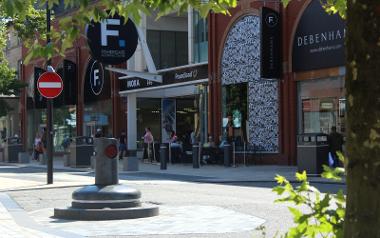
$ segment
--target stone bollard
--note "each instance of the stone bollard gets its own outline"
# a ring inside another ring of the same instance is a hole
[[[224,166],[228,167],[231,166],[232,150],[231,145],[226,143],[225,145],[224,143]]]
[[[94,155],[90,157],[90,167],[91,169],[95,169],[96,165],[95,167],[96,161],[96,156]]]
[[[160,168],[161,170],[165,170],[167,169],[168,153],[168,145],[166,144],[161,144],[160,149]]]
[[[64,164],[65,167],[69,167],[70,165],[70,154],[65,153],[63,156],[63,160]]]
[[[30,163],[30,158],[28,153],[26,152],[19,152],[18,155],[18,163]]]
[[[118,173],[118,156],[117,140],[113,138],[95,138],[96,157],[95,172],[95,184],[86,186],[76,190],[72,194],[73,200],[70,207],[64,208],[54,208],[54,217],[63,219],[84,220],[104,220],[131,219],[155,216],[159,214],[159,207],[146,204],[142,205],[140,201],[141,193],[139,190],[127,185],[119,184]]]
[[[47,156],[46,152],[39,155],[39,160],[41,165],[46,165],[47,163]]]
[[[118,154],[117,143],[117,139],[100,137],[102,138],[94,138],[94,142],[96,149],[96,153],[95,160],[96,158],[95,167],[95,185],[113,185],[119,183],[118,172],[118,160],[117,156]]]
[[[194,144],[192,147],[192,156],[193,164],[193,168],[198,168],[200,167],[199,158],[200,160],[199,155],[199,149],[200,149],[198,144]]]
[[[139,169],[139,161],[137,156],[136,151],[129,151],[128,154],[129,154],[128,156],[123,158],[123,170],[126,171],[138,171]]]

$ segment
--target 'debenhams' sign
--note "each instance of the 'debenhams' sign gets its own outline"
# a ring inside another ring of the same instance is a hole
[[[133,78],[122,80],[121,81],[120,91],[140,89],[140,88],[144,88],[160,86],[187,82],[199,80],[208,78],[208,64],[203,64],[199,65],[191,66],[187,67],[175,68],[172,70],[163,70],[159,71],[159,74],[162,75],[162,83],[147,80],[135,77]]]
[[[293,71],[303,71],[341,66],[345,64],[345,47],[344,43],[345,33],[345,23],[337,14],[333,15],[327,14],[322,7],[319,0],[312,0],[311,2],[304,12],[299,22],[293,41],[293,57],[292,59]]]

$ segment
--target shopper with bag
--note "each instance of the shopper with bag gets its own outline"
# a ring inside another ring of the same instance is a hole
[[[43,146],[41,137],[39,133],[37,131],[34,143],[34,150],[33,159],[37,161],[39,161],[39,155],[43,153]]]

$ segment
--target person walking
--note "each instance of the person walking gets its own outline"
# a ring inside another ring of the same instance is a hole
[[[37,132],[36,135],[34,142],[34,148],[33,159],[37,161],[39,161],[39,155],[43,153],[43,146],[40,134],[41,133]]]
[[[336,131],[336,127],[334,126],[331,127],[331,132],[328,137],[329,151],[331,154],[333,161],[332,167],[336,167],[339,165],[339,161],[338,157],[337,152],[342,152],[342,147],[344,142],[343,137],[341,134]]]
[[[119,160],[123,159],[123,153],[126,157],[127,153],[126,138],[126,134],[124,130],[121,133],[119,140]]]
[[[152,162],[153,158],[151,150],[151,147],[153,147],[153,143],[154,141],[153,136],[149,127],[146,127],[145,129],[145,133],[143,137],[144,143],[144,152],[143,159],[147,158],[148,159]]]

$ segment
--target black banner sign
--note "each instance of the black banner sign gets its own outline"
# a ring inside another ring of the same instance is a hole
[[[64,60],[63,75],[62,80],[63,78],[64,83],[64,87],[63,92],[64,97],[65,105],[76,105],[77,103],[77,67],[75,63],[71,61],[67,60]]]
[[[137,30],[132,20],[125,21],[124,17],[115,14],[113,17],[109,17],[101,22],[91,22],[91,24],[87,26],[87,38],[92,57],[96,60],[104,64],[109,64],[114,65],[126,62],[134,53],[137,47],[138,35]]]
[[[159,73],[163,78],[163,82],[159,83],[135,77],[129,79],[121,80],[120,91],[131,90],[143,88],[154,87],[158,86],[167,85],[192,81],[203,79],[208,79],[208,64],[203,64],[205,65],[200,65],[172,70]]]
[[[279,13],[269,8],[263,7],[261,11],[261,27],[262,31],[261,40],[261,77],[266,78],[281,78],[281,26],[280,17]]]
[[[292,63],[293,71],[302,71],[333,67],[345,65],[345,47],[344,43],[345,31],[345,22],[337,15],[339,14],[331,15],[327,14],[322,7],[319,0],[313,0],[304,12],[299,22],[293,41],[293,52]]]
[[[35,67],[34,70],[34,98],[35,108],[41,109],[42,108],[46,108],[46,98],[43,97],[39,92],[37,88],[37,83],[38,79],[45,71],[45,70],[41,68]]]

